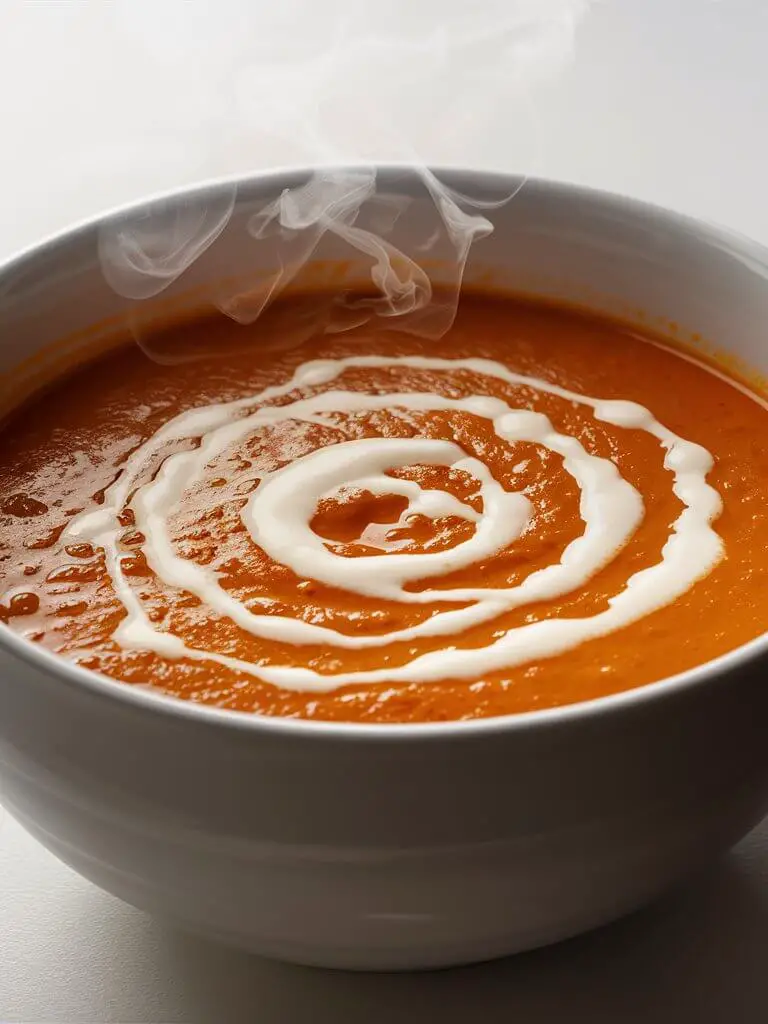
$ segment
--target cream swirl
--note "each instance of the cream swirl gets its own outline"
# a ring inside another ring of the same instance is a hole
[[[677,435],[657,421],[648,409],[633,402],[591,398],[536,378],[520,375],[491,360],[417,357],[357,356],[304,363],[286,383],[240,400],[194,409],[175,416],[132,454],[98,510],[81,512],[68,526],[67,537],[102,546],[113,587],[126,612],[113,637],[122,648],[147,650],[164,657],[211,661],[288,689],[328,691],[342,685],[468,678],[562,653],[588,640],[609,634],[676,600],[713,567],[722,555],[722,543],[711,524],[721,510],[720,496],[705,480],[714,460],[706,449]],[[564,468],[579,486],[583,533],[567,545],[559,562],[533,572],[517,586],[407,589],[407,585],[468,567],[509,547],[524,530],[532,509],[526,496],[503,489],[481,460],[470,456],[454,442],[424,438],[367,437],[322,447],[262,476],[240,516],[253,541],[273,560],[301,575],[356,594],[406,603],[457,602],[463,607],[438,612],[418,624],[378,635],[349,635],[323,625],[250,610],[222,587],[214,570],[179,556],[169,530],[169,516],[212,459],[255,432],[289,420],[328,425],[330,415],[396,409],[419,413],[459,411],[486,419],[502,442],[532,442],[561,456]],[[595,418],[622,428],[646,431],[659,441],[675,494],[683,505],[656,564],[631,576],[602,612],[583,618],[547,619],[512,628],[484,648],[443,648],[419,655],[403,666],[328,674],[290,665],[260,665],[218,652],[195,648],[151,621],[122,568],[120,514],[130,506],[148,566],[162,584],[192,593],[216,616],[226,617],[251,635],[296,645],[317,644],[346,649],[378,647],[428,636],[448,638],[514,608],[563,596],[582,586],[626,544],[644,518],[642,497],[611,461],[588,453],[578,440],[556,431],[548,417],[481,394],[456,399],[417,390],[377,395],[335,388],[279,405],[266,404],[300,389],[333,384],[347,369],[358,368],[472,372],[591,407]],[[347,557],[336,553],[309,525],[321,500],[350,485],[380,495],[402,495],[409,503],[403,515],[456,516],[474,523],[473,535],[446,551]],[[388,471],[417,463],[463,470],[478,482],[482,512],[446,492],[424,489],[418,483],[388,475]],[[168,443],[195,438],[197,447],[167,456],[150,482],[137,485],[141,473]]]

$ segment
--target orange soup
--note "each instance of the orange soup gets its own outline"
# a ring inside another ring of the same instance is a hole
[[[657,681],[710,660],[764,633],[768,611],[768,513],[766,506],[768,413],[760,397],[695,359],[618,325],[559,308],[480,296],[464,298],[456,323],[440,342],[428,342],[371,324],[345,333],[292,340],[286,324],[302,308],[299,299],[257,330],[218,317],[177,325],[155,340],[160,362],[132,343],[70,373],[12,415],[0,430],[0,626],[106,677],[205,704],[266,715],[370,723],[425,722],[505,715],[583,701]]]

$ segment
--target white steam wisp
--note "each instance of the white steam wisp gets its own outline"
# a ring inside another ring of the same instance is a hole
[[[160,100],[173,123],[169,139],[189,155],[190,185],[225,174],[229,181],[268,164],[316,167],[302,183],[265,202],[248,220],[246,229],[256,246],[269,245],[274,272],[255,276],[253,287],[213,297],[220,309],[239,322],[253,322],[309,260],[326,231],[336,236],[369,268],[371,298],[337,301],[341,315],[329,321],[329,330],[339,330],[373,316],[396,317],[399,329],[439,338],[454,320],[465,265],[472,243],[493,230],[488,211],[509,199],[460,195],[437,178],[426,166],[490,163],[489,144],[525,178],[536,151],[531,89],[557,72],[573,54],[575,32],[590,0],[481,0],[475,5],[446,0],[435,23],[435,6],[422,0],[390,0],[385,9],[372,0],[285,0],[272,6],[243,0],[167,0],[156,11],[166,25],[152,24],[131,0],[115,0],[111,7],[121,31],[132,33],[144,74],[157,75]],[[110,222],[100,232],[100,256],[106,280],[118,294],[135,301],[156,296],[179,278],[228,226],[237,200],[236,185],[227,184],[183,198],[152,202],[140,214]],[[414,166],[434,207],[434,222],[405,246],[391,241],[392,231],[412,200],[380,189],[375,165],[386,161]],[[427,268],[438,263],[451,272],[436,296]]]

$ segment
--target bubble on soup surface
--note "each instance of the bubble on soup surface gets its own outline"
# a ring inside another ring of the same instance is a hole
[[[0,512],[20,518],[29,518],[41,515],[48,511],[48,506],[34,498],[23,493],[16,493],[7,497],[0,502]]]

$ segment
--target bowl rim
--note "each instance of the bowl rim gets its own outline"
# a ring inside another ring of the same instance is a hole
[[[571,704],[485,718],[417,723],[382,723],[346,722],[280,717],[220,708],[175,697],[161,691],[116,680],[76,664],[20,636],[0,622],[0,655],[5,652],[78,692],[124,709],[183,720],[189,724],[313,741],[455,741],[580,723],[632,712],[710,684],[721,682],[732,672],[746,668],[768,654],[768,631],[719,657],[685,671],[627,690]],[[516,194],[521,188],[596,202],[607,207],[618,207],[719,242],[741,258],[759,259],[768,278],[768,248],[737,231],[616,192],[563,181],[494,170],[439,166],[429,168],[438,178],[471,182],[493,190],[511,189]],[[315,171],[333,166],[329,165],[281,167],[239,175],[208,179],[198,184],[161,191],[84,218],[20,250],[0,262],[0,280],[52,249],[62,248],[96,232],[104,225],[144,210],[149,205],[216,193],[227,187],[270,186],[285,188],[288,180],[303,179]],[[350,165],[344,169],[374,169],[386,179],[413,178],[419,169],[414,165],[384,162],[373,165]]]

